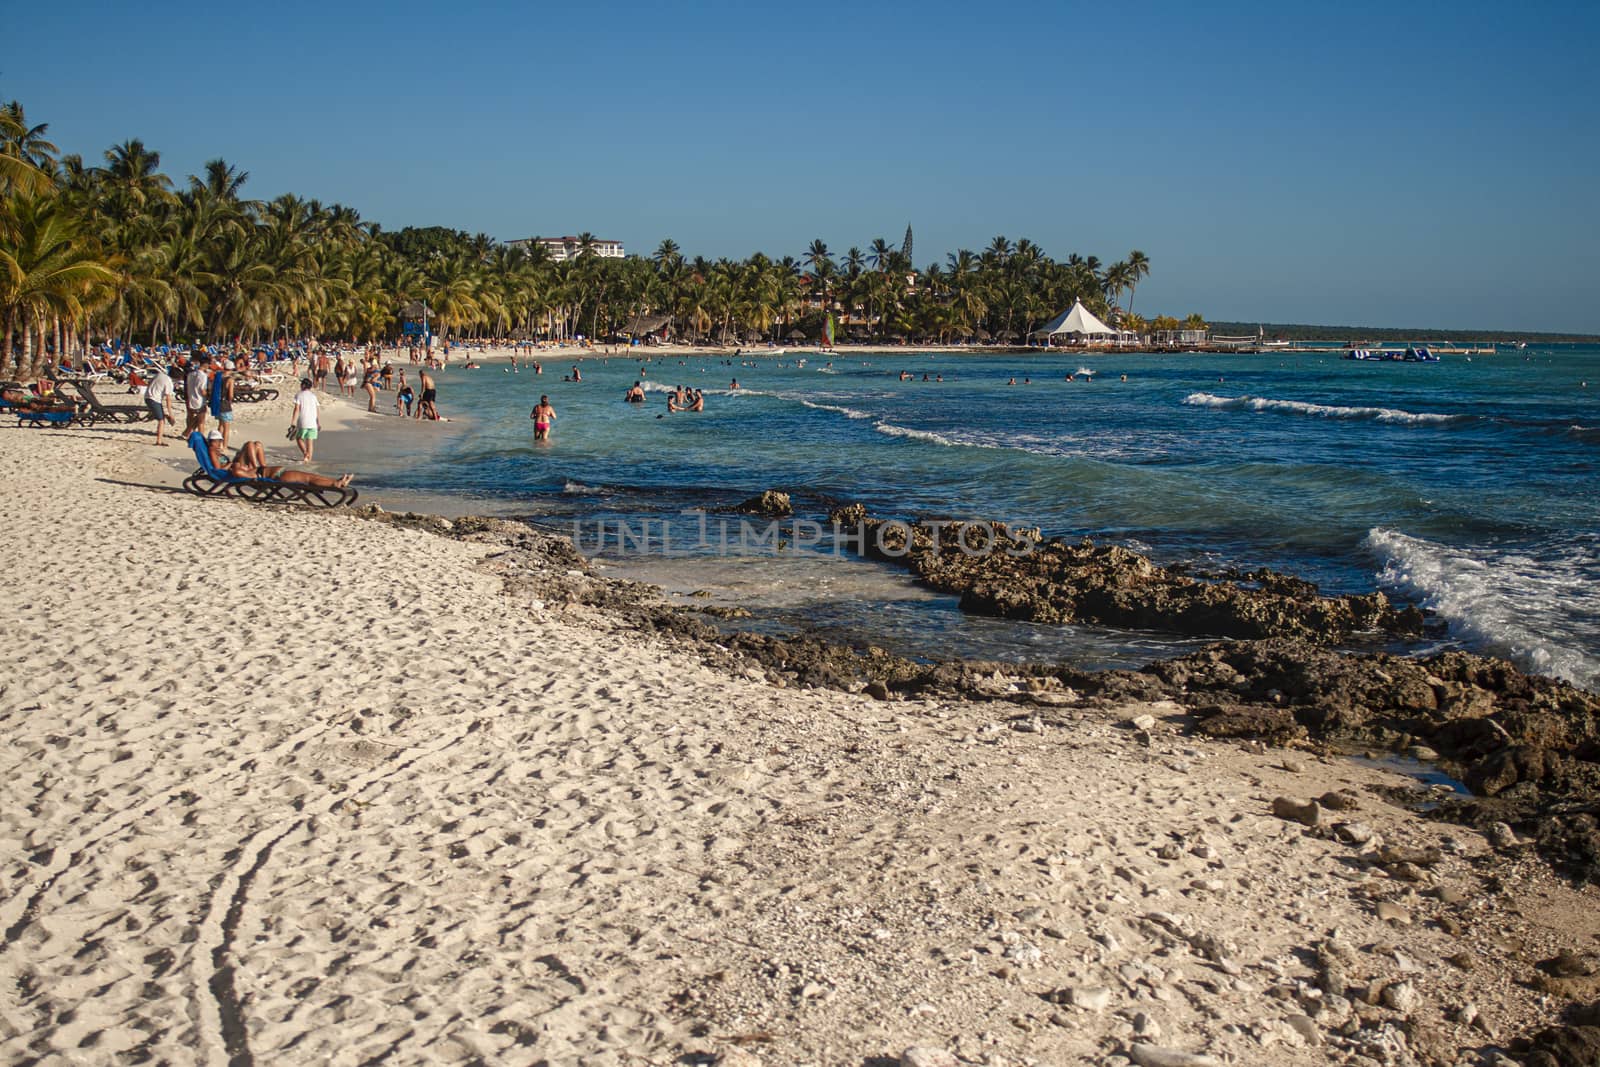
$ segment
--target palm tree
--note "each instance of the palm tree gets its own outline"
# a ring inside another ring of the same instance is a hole
[[[0,362],[28,377],[36,375],[44,355],[43,337],[47,320],[81,320],[97,289],[107,288],[116,280],[113,272],[94,258],[90,242],[78,234],[76,224],[58,196],[12,197],[9,204],[16,240],[0,244],[0,311],[4,316],[3,334],[0,338]],[[23,349],[15,368],[9,365],[15,331],[21,326]],[[36,335],[42,342],[35,347]]]
[[[1139,283],[1150,274],[1150,262],[1145,253],[1136,249],[1129,252],[1126,262],[1129,272],[1129,310],[1131,311],[1134,291]]]
[[[1131,266],[1125,261],[1120,261],[1107,268],[1101,280],[1102,290],[1107,302],[1113,305],[1117,304],[1122,291],[1130,287],[1132,275]]]
[[[191,194],[198,196],[202,194],[214,199],[227,202],[238,202],[239,191],[249,178],[249,173],[227,163],[222,158],[206,161],[204,178],[193,175],[189,176]]]
[[[1009,258],[1012,252],[1011,242],[1003,234],[994,238],[984,253],[984,257],[997,264],[1004,264]]]
[[[131,203],[140,208],[163,199],[170,193],[172,186],[171,180],[159,172],[160,154],[146,150],[141,140],[131,139],[106,151],[107,171],[112,187],[128,198]]]
[[[47,172],[53,167],[58,147],[44,137],[49,124],[29,125],[22,104],[14,100],[0,106],[0,152],[22,160],[38,170]]]
[[[884,238],[874,238],[869,247],[868,259],[874,268],[880,271],[887,269],[887,260],[892,250]]]
[[[673,263],[682,261],[681,251],[677,243],[670,238],[666,238],[661,241],[652,257],[652,261],[660,268]]]

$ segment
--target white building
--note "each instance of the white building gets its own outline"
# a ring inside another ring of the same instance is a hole
[[[564,236],[562,237],[535,237],[507,242],[509,247],[527,247],[537,244],[544,248],[552,260],[558,262],[576,258],[583,249],[582,243],[577,236]],[[593,254],[603,258],[625,258],[625,253],[621,241],[594,239],[590,243]]]

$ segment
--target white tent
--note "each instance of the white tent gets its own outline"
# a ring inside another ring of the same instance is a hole
[[[1053,336],[1060,334],[1095,335],[1111,335],[1116,332],[1102,322],[1084,307],[1080,301],[1076,301],[1071,309],[1063,313],[1039,329],[1034,331],[1035,335]]]

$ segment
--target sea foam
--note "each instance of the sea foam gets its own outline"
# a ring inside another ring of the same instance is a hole
[[[1600,535],[1565,539],[1560,544],[1531,549],[1471,548],[1451,547],[1386,528],[1373,528],[1363,543],[1379,563],[1378,581],[1440,615],[1459,638],[1512,659],[1528,671],[1554,676],[1589,689],[1600,688]]]
[[[1421,413],[1383,407],[1326,405],[1290,400],[1247,396],[1229,397],[1203,392],[1195,392],[1186,397],[1183,403],[1187,405],[1233,410],[1269,411],[1333,419],[1365,420],[1389,423],[1418,425],[1451,423],[1472,417],[1438,413]]]
[[[819,403],[799,398],[798,402],[807,408],[839,414],[849,419],[856,420],[870,419],[874,417],[871,413],[866,412],[844,406]]]

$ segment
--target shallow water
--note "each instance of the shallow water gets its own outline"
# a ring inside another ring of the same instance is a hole
[[[963,619],[953,605],[872,564],[835,556],[826,546],[781,549],[790,559],[775,567],[770,544],[735,565],[697,546],[699,517],[684,509],[722,507],[771,486],[792,492],[802,513],[819,514],[832,502],[860,500],[879,515],[1000,518],[1063,535],[1111,538],[1166,560],[1249,568],[1265,564],[1307,577],[1336,592],[1380,588],[1434,609],[1451,625],[1451,644],[1509,655],[1528,667],[1595,687],[1600,681],[1600,347],[1562,346],[1420,364],[1346,362],[1335,354],[994,356],[862,351],[759,359],[754,366],[712,358],[584,360],[582,384],[562,382],[573,358],[547,359],[545,373],[450,369],[440,375],[441,409],[470,416],[470,433],[439,436],[362,475],[376,489],[444,491],[570,531],[578,521],[592,551],[597,522],[654,520],[671,547],[609,544],[600,556],[743,603],[773,627],[814,624],[841,638],[882,643],[911,654],[1057,659],[1089,666],[1140,661],[1187,646],[1159,636]],[[679,382],[707,390],[707,412],[666,415],[664,389]],[[535,445],[527,413],[543,392],[559,411],[552,442]],[[642,375],[650,390],[645,406],[623,404],[623,390]]]

